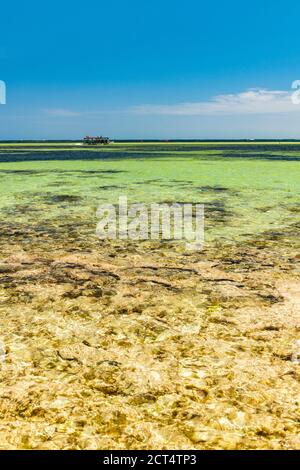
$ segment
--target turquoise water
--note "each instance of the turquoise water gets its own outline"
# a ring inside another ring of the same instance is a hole
[[[167,145],[153,144],[122,145],[89,150],[74,147],[63,150],[46,146],[39,148],[19,146],[0,148],[0,210],[2,221],[24,224],[40,222],[57,224],[68,221],[88,226],[91,233],[97,222],[96,215],[97,206],[104,202],[117,203],[119,195],[127,195],[129,202],[196,202],[205,204],[205,236],[208,241],[219,240],[226,242],[235,242],[255,236],[263,236],[264,232],[291,229],[299,222],[300,206],[299,200],[300,150],[296,147],[284,145],[272,149],[245,145],[210,147],[183,144]]]

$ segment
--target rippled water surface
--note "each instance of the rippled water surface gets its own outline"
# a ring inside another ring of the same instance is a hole
[[[1,396],[0,403],[1,422],[0,449],[299,449],[299,376],[298,369],[299,317],[299,171],[300,145],[293,143],[178,143],[114,143],[109,146],[89,149],[73,143],[0,144],[0,347],[3,359],[0,365]],[[184,245],[173,241],[99,240],[96,236],[96,209],[101,202],[117,203],[119,195],[127,195],[130,202],[196,202],[205,204],[205,246],[203,250],[186,250]]]
[[[0,207],[2,219],[23,222],[37,221],[58,224],[62,221],[76,222],[93,230],[96,223],[95,212],[98,204],[105,202],[117,203],[119,195],[126,195],[131,202],[196,202],[205,204],[206,240],[218,239],[232,242],[271,230],[277,231],[283,228],[293,227],[299,218],[300,207],[299,198],[299,170],[300,146],[293,144],[257,144],[137,143],[117,143],[104,147],[90,149],[69,144],[45,145],[21,144],[0,146],[0,186],[1,190]]]

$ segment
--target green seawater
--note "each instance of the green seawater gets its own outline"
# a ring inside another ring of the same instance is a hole
[[[67,148],[63,145],[51,148],[46,144],[38,148],[28,145],[0,146],[0,210],[2,226],[5,231],[5,224],[17,224],[21,227],[39,223],[49,226],[70,223],[77,225],[78,230],[87,228],[87,237],[94,237],[97,223],[96,210],[101,203],[118,203],[119,196],[127,196],[129,202],[159,203],[164,202],[181,202],[203,203],[205,208],[205,237],[207,242],[235,243],[255,237],[263,238],[266,232],[281,233],[288,230],[296,239],[300,217],[299,183],[300,177],[300,145],[276,145],[235,144],[231,145],[163,144],[118,144],[90,149],[73,146]]]

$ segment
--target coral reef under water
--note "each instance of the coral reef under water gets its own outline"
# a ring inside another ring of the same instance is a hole
[[[213,245],[200,252],[185,252],[182,246],[173,243],[104,241],[79,237],[80,227],[59,227],[12,224],[1,231],[0,296],[1,360],[0,425],[0,448],[5,449],[266,449],[283,449],[300,448],[299,433],[299,364],[293,357],[295,340],[299,335],[299,274],[296,270],[299,256],[290,232],[282,234],[280,245],[276,234],[266,233],[263,241],[257,239],[231,246]]]
[[[0,143],[0,449],[299,449],[300,398],[299,189],[300,143],[128,143],[114,143],[101,149],[82,149],[71,143]],[[205,203],[205,245],[202,251],[185,251],[185,244],[169,241],[100,241],[96,236],[96,209],[101,202],[117,204],[119,195],[127,194],[129,202]]]

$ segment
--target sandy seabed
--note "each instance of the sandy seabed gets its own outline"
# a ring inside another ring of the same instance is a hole
[[[182,246],[170,243],[134,243],[93,241],[89,244],[71,235],[56,238],[48,230],[10,226],[2,230],[0,274],[0,321],[2,349],[0,403],[0,449],[299,449],[300,366],[295,343],[300,337],[299,255],[288,234],[269,236],[232,246],[207,246],[202,252],[186,252]]]

